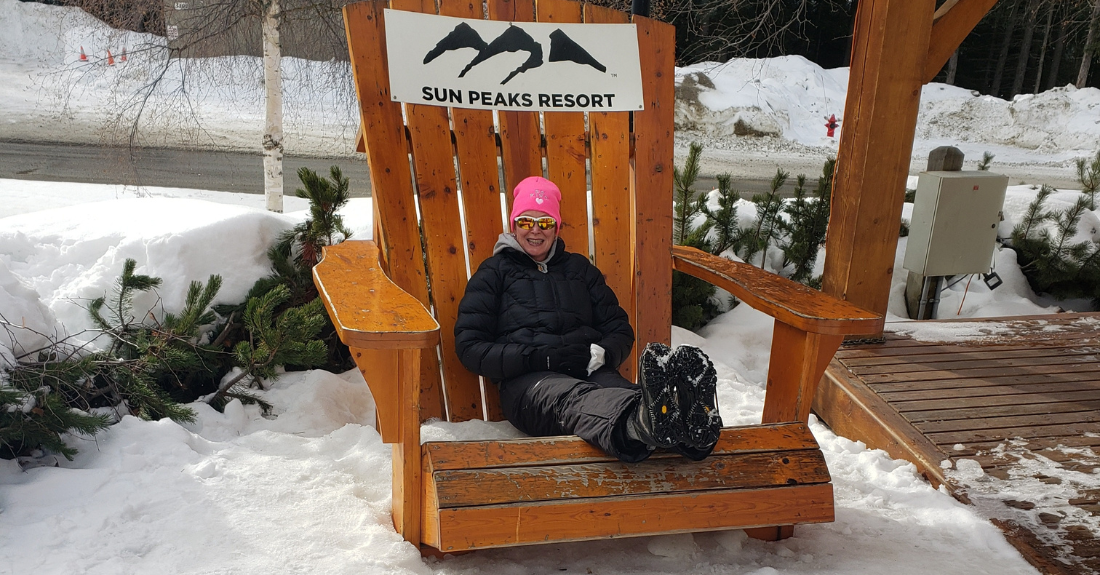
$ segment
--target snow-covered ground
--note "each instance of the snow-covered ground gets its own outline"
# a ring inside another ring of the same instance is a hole
[[[884,573],[1035,573],[992,524],[923,480],[912,465],[834,434],[814,419],[810,424],[826,456],[836,493],[836,523],[799,527],[794,538],[775,544],[749,540],[739,531],[492,550],[444,560],[425,560],[394,532],[390,519],[390,452],[373,428],[373,399],[357,370],[340,375],[311,371],[283,375],[263,396],[277,407],[273,418],[233,401],[222,414],[197,403],[198,422],[182,426],[167,420],[148,422],[128,417],[94,439],[71,438],[81,452],[73,462],[22,472],[15,461],[0,461],[0,573],[543,573],[555,571],[604,573],[875,574]],[[272,237],[304,217],[302,211],[280,215],[262,211],[255,196],[158,189],[127,190],[106,186],[0,180],[5,216],[0,218],[0,314],[44,333],[74,333],[89,326],[81,302],[109,291],[124,259],[137,259],[138,271],[165,279],[158,296],[136,298],[135,310],[175,311],[189,282],[219,272],[225,277],[221,301],[236,301],[266,265],[264,252]],[[762,409],[772,320],[744,305],[710,323],[699,335],[676,329],[673,342],[701,345],[715,360],[720,373],[719,402],[727,424],[758,423]],[[517,435],[507,423],[428,424],[424,437],[438,439]],[[997,293],[1004,310],[1034,311],[1025,284],[1007,282]],[[357,236],[370,237],[370,199],[359,199],[346,209],[345,217]],[[963,315],[977,315],[968,306],[981,298],[973,287]],[[34,345],[34,336],[23,333],[21,345]],[[1012,262],[997,267],[1005,277]],[[41,197],[63,207],[47,208]]]

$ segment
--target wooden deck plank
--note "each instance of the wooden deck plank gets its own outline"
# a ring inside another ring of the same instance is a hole
[[[961,351],[957,348],[941,347],[945,351],[922,354],[883,354],[854,357],[840,357],[848,368],[894,365],[910,363],[945,363],[967,361],[988,361],[1008,359],[1084,356],[1100,354],[1100,347],[1074,346],[1053,346],[1049,347],[1017,346],[1007,349],[990,350],[972,349]],[[907,351],[921,348],[906,348]]]
[[[992,377],[1006,377],[1015,375],[1022,372],[1028,374],[1048,374],[1094,372],[1100,371],[1100,362],[1078,362],[1057,365],[992,367],[952,370],[939,370],[904,372],[881,374],[870,374],[861,376],[868,384],[895,382],[905,382],[971,378]]]
[[[908,412],[902,411],[903,416],[911,422],[918,423],[935,421],[940,422],[959,420],[976,421],[980,419],[991,417],[1013,417],[1042,414],[1051,415],[1059,415],[1083,412],[1093,412],[1100,409],[1100,400],[1089,402],[1059,402],[1037,403],[1021,403],[1012,405],[992,406],[978,406],[974,407],[944,410],[928,410]]]
[[[1043,438],[1072,436],[1088,433],[1100,433],[1100,422],[1082,422],[1057,425],[1035,426],[989,429],[936,433],[929,433],[925,435],[935,443],[941,446],[959,443],[1006,440],[1017,438]]]
[[[996,395],[1007,395],[1015,393],[1051,393],[1085,391],[1097,389],[1097,371],[1081,374],[1053,374],[1049,377],[1041,375],[1004,378],[1002,382],[995,379],[954,380],[943,380],[935,382],[915,382],[911,387],[900,385],[871,385],[870,388],[892,402],[925,399],[968,397]]]
[[[1100,448],[1100,436],[1093,437],[1087,436],[1071,437],[1031,438],[1026,440],[1026,447],[1033,451],[1067,448],[1074,449],[1093,449]],[[967,457],[980,453],[987,453],[1002,445],[1004,441],[986,441],[984,442],[970,442],[949,446],[945,451],[949,453],[952,458]],[[962,445],[960,449],[956,449],[957,445]]]
[[[915,427],[926,434],[933,433],[959,431],[979,431],[1014,428],[1028,428],[1038,426],[1044,426],[1095,423],[1100,423],[1100,412],[1094,411],[1078,411],[1066,413],[1046,413],[1035,415],[1016,415],[997,417],[974,417],[958,420],[913,422]]]
[[[973,408],[978,409],[986,408],[994,410],[1002,406],[1031,406],[1037,409],[1046,409],[1045,404],[1055,404],[1064,403],[1075,405],[1080,403],[1100,405],[1100,390],[1088,390],[1076,392],[1067,392],[1055,394],[1032,393],[958,398],[892,402],[893,406],[913,421],[924,413],[937,413],[946,418],[946,412],[954,410]],[[992,410],[984,413],[993,413]]]
[[[968,358],[955,358],[927,361],[914,360],[903,364],[859,366],[847,366],[852,372],[862,376],[869,376],[887,374],[944,371],[965,375],[971,370],[1000,368],[1040,368],[1069,365],[1086,368],[1095,364],[1098,354],[1092,353],[1084,354],[1054,354],[1037,357],[1005,358],[988,358],[979,356]],[[1023,371],[1033,372],[1027,369]]]

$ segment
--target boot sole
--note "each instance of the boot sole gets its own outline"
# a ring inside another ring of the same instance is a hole
[[[669,359],[669,371],[679,378],[678,399],[682,414],[684,443],[691,447],[701,450],[708,450],[717,442],[723,424],[716,404],[716,371],[713,364],[699,348],[692,346],[680,346]]]
[[[641,408],[645,410],[651,423],[653,437],[658,447],[671,448],[682,441],[682,425],[680,411],[676,401],[677,389],[666,367],[671,351],[666,345],[650,343],[646,347],[640,361],[639,383],[642,394],[642,403]]]

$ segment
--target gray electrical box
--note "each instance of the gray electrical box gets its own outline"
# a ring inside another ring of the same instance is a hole
[[[1008,181],[1008,176],[982,171],[933,171],[920,173],[903,266],[907,269],[922,276],[944,276],[989,272]]]

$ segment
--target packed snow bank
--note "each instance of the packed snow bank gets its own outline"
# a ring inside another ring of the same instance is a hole
[[[278,235],[306,217],[307,201],[299,198],[287,198],[287,206],[301,211],[282,215],[262,210],[263,196],[155,188],[124,190],[119,186],[0,180],[0,196],[5,198],[1,212],[21,214],[0,218],[0,312],[11,322],[27,325],[40,334],[71,335],[93,327],[85,307],[91,299],[111,294],[126,258],[137,260],[137,272],[162,278],[164,284],[155,291],[136,295],[133,303],[138,314],[147,311],[158,317],[181,311],[190,281],[206,281],[211,274],[221,274],[223,282],[215,303],[240,303],[255,281],[271,272],[266,252]],[[345,207],[345,223],[353,230],[353,237],[371,238],[370,198],[356,198]],[[43,338],[31,332],[20,331],[23,349],[35,349]],[[256,207],[219,203],[192,197],[214,197],[224,202],[255,203]],[[44,196],[65,207],[42,210]],[[11,343],[0,339],[0,345]]]
[[[93,144],[128,144],[132,127],[137,126],[135,146],[201,148],[261,152],[264,118],[263,70],[259,58],[235,57],[192,59],[169,59],[165,38],[111,29],[82,10],[9,0],[0,1],[0,94],[0,138],[36,141]],[[317,62],[284,57],[282,64],[284,113],[284,145],[287,153],[299,155],[353,156],[359,122],[349,65],[345,62]],[[107,50],[112,52],[116,64],[108,65]],[[89,60],[79,60],[82,47]],[[123,49],[128,54],[125,63],[120,59]]]
[[[69,438],[81,452],[73,462],[22,472],[14,461],[0,461],[0,531],[11,534],[0,543],[0,563],[15,573],[409,573],[541,573],[554,571],[650,574],[711,572],[870,575],[938,572],[1028,574],[1035,572],[988,522],[947,495],[931,488],[911,465],[834,434],[814,419],[810,425],[822,447],[833,479],[837,506],[835,523],[797,527],[795,537],[775,544],[748,539],[741,530],[493,550],[443,560],[425,559],[393,530],[391,515],[391,452],[373,429],[374,402],[358,370],[339,375],[316,371],[285,374],[260,394],[276,408],[271,417],[233,400],[221,414],[204,404],[192,404],[198,420],[183,427],[168,420],[149,422],[128,417],[94,439]],[[267,240],[260,231],[283,229],[294,218],[191,199],[125,198],[78,204],[83,189],[68,192],[70,207],[33,212],[30,206],[0,222],[0,294],[0,312],[10,315],[13,309],[37,310],[47,330],[52,314],[66,316],[61,290],[109,291],[112,274],[92,272],[129,254],[144,256],[138,272],[159,273],[166,280],[161,293],[176,293],[214,266],[230,285],[246,285]],[[699,344],[716,360],[719,404],[727,424],[759,423],[764,399],[763,367],[768,361],[772,320],[744,305],[718,318],[700,335],[675,329],[673,342]],[[465,423],[425,425],[424,436],[438,439],[517,435],[508,424]],[[355,218],[369,226],[370,208],[356,208]],[[52,184],[55,197],[64,196],[69,184]],[[370,228],[357,227],[356,234],[367,238]]]
[[[724,63],[707,62],[677,69],[676,128],[711,138],[778,136],[804,146],[835,150],[844,127],[843,117],[849,73],[847,68],[825,70],[799,55],[765,59],[733,59]],[[1007,101],[949,85],[933,83],[923,87],[915,144],[916,157],[939,145],[957,145],[971,158],[979,159],[984,151],[996,152],[999,162],[1062,162],[1093,153],[1100,140],[1100,89],[1058,88],[1035,96],[1023,95]],[[827,138],[824,123],[834,113],[841,121],[835,138]]]

